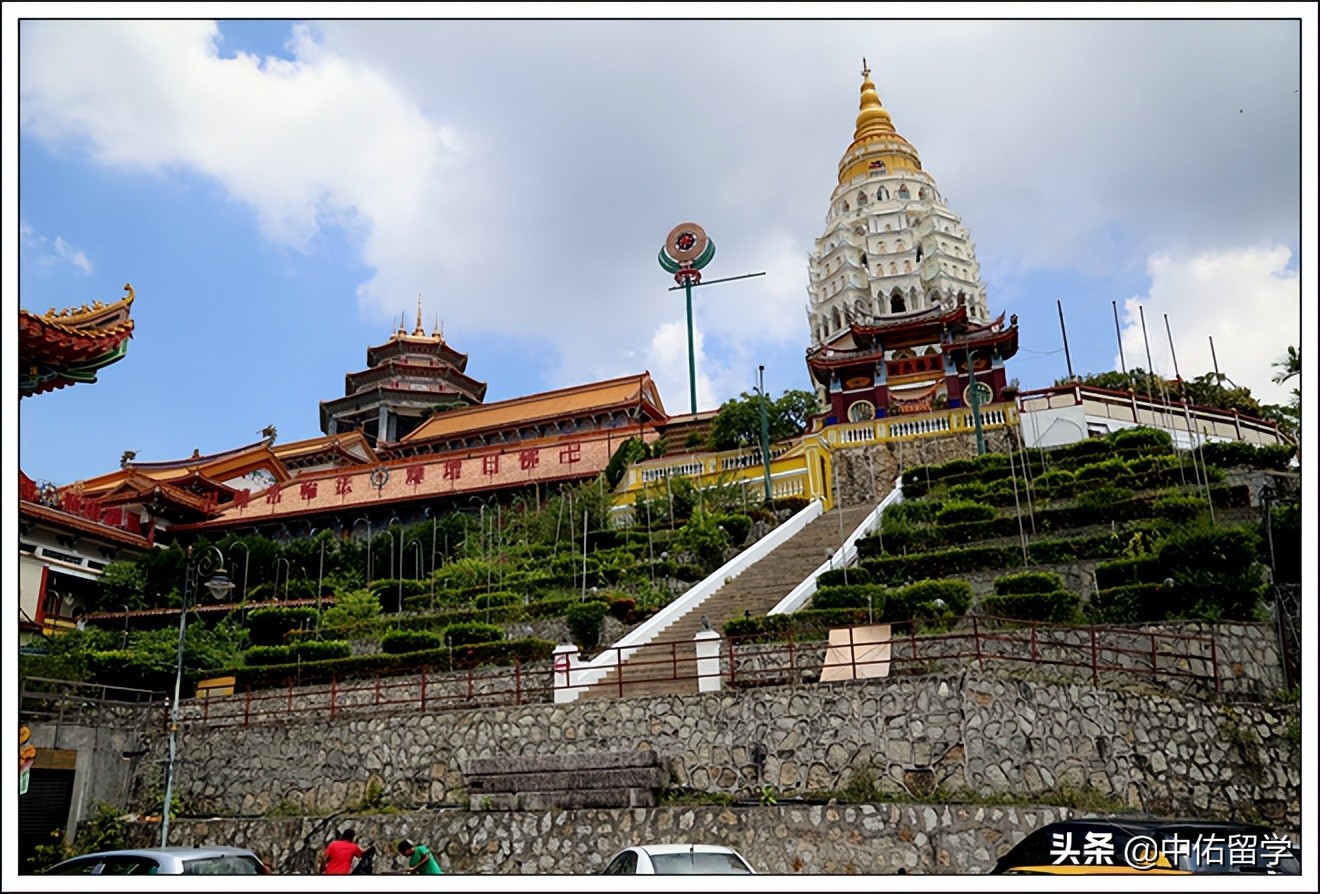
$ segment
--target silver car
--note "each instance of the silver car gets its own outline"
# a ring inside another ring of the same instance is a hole
[[[656,844],[631,846],[615,853],[600,874],[711,875],[756,874],[743,857],[731,848],[717,845],[691,844]]]
[[[92,853],[65,860],[46,870],[44,874],[63,875],[263,875],[271,873],[254,852],[241,848],[225,846],[172,847],[115,850]]]

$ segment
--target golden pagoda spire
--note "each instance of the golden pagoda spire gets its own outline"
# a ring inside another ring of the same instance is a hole
[[[870,77],[870,71],[863,59],[860,111],[856,120],[855,141],[867,136],[884,132],[895,133],[889,113],[883,108],[876,88]]]
[[[860,101],[853,139],[839,163],[839,182],[844,183],[857,176],[875,172],[898,173],[904,170],[921,171],[920,157],[913,146],[895,130],[889,113],[881,103],[867,60],[862,58]]]
[[[424,336],[425,332],[422,321],[422,308],[421,293],[419,293],[417,300],[416,323],[413,335],[418,336]]]

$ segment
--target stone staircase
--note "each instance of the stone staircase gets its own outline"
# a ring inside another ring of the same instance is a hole
[[[747,614],[756,615],[767,613],[826,560],[876,506],[872,504],[858,504],[825,512],[796,535],[711,595],[708,599],[660,631],[653,641],[643,646],[581,694],[583,698],[695,693],[699,690],[694,637],[703,627],[703,618],[715,632],[722,633],[724,622]]]

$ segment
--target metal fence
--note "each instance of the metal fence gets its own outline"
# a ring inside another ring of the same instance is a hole
[[[729,637],[719,639],[718,660],[699,659],[692,639],[655,642],[643,647],[609,647],[596,655],[592,665],[613,664],[606,677],[581,675],[583,665],[560,655],[558,662],[460,671],[421,672],[410,675],[303,685],[291,682],[282,687],[239,688],[231,695],[211,695],[182,702],[183,721],[192,725],[223,727],[299,720],[332,721],[343,717],[408,712],[439,712],[550,703],[569,689],[588,696],[622,697],[788,685],[794,686],[957,672],[971,666],[991,670],[997,667],[1032,668],[1056,678],[1101,685],[1144,681],[1172,692],[1205,695],[1220,692],[1219,658],[1214,637],[1119,627],[1069,627],[974,615],[953,632],[919,635],[911,626],[887,628],[885,637],[854,635],[868,627],[837,629],[830,640],[817,636],[769,642]]]

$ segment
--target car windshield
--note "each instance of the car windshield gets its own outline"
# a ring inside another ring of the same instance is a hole
[[[227,855],[185,860],[183,866],[183,875],[253,875],[262,874],[259,862],[251,857],[243,855]]]
[[[721,852],[689,852],[650,855],[655,874],[750,874],[749,868],[737,855]]]

